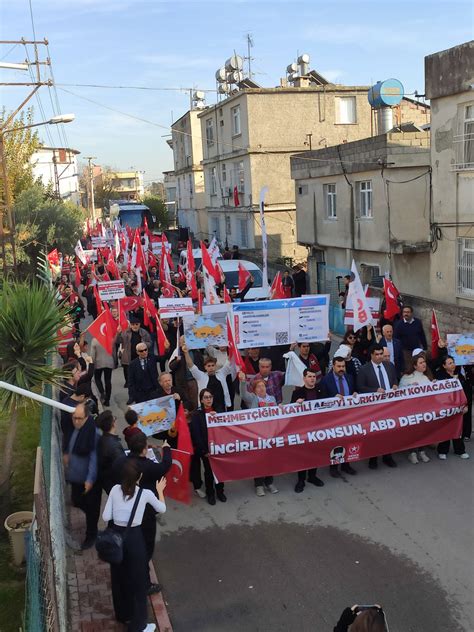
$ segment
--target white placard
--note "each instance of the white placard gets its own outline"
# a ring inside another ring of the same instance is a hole
[[[376,326],[378,321],[380,317],[380,298],[376,297],[365,297],[372,314],[372,325]],[[354,326],[354,316],[353,311],[352,300],[351,296],[347,296],[346,307],[344,317],[344,325]]]
[[[183,297],[185,298],[158,298],[160,318],[164,319],[169,318],[184,317],[193,316],[194,312],[193,304],[191,298]]]
[[[238,348],[246,348],[285,345],[294,342],[314,342],[327,340],[329,328],[329,295],[316,295],[290,299],[273,300],[237,303],[232,304],[234,335],[234,339]]]
[[[111,281],[102,281],[97,284],[99,296],[101,300],[107,301],[121,299],[125,297],[125,289],[123,280],[115,280]]]

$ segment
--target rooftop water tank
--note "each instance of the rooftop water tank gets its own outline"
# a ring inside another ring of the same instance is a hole
[[[402,84],[399,80],[391,78],[384,81],[380,81],[370,88],[368,92],[368,101],[373,108],[377,108],[392,107],[398,105],[404,97],[404,89]]]

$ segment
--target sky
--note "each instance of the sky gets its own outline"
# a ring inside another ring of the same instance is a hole
[[[0,0],[0,38],[5,41],[33,37],[33,26],[37,39],[48,38],[56,91],[43,85],[32,100],[36,122],[47,120],[59,112],[76,114],[76,120],[68,125],[38,127],[44,144],[75,147],[84,156],[95,156],[95,163],[121,170],[135,169],[144,171],[145,183],[162,178],[162,172],[173,168],[172,151],[166,143],[171,123],[189,110],[189,88],[215,90],[215,71],[235,52],[247,55],[246,34],[251,33],[254,45],[251,50],[254,80],[263,87],[276,87],[288,64],[303,52],[310,54],[310,66],[331,81],[348,85],[368,85],[393,76],[402,81],[407,94],[424,93],[424,56],[470,40],[473,35],[473,4],[471,0],[400,0],[396,2],[368,1],[311,0],[307,2],[254,0],[181,1],[139,0],[31,0],[33,24],[30,13],[30,0]],[[0,103],[10,110],[19,105],[29,90],[24,87],[0,87]],[[1,44],[0,61],[19,62],[25,59],[24,47]],[[0,70],[0,82],[25,81],[25,72]],[[160,90],[117,89],[81,87],[77,84],[136,86]],[[207,104],[216,103],[216,92],[207,92]],[[44,46],[39,46],[41,56],[47,56]]]

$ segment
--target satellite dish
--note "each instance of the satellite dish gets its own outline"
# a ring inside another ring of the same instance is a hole
[[[242,70],[243,68],[243,58],[238,55],[234,55],[227,60],[226,59],[225,66],[226,70],[230,72],[231,71]]]
[[[243,78],[243,73],[239,71],[234,71],[232,74],[233,83],[239,83]]]
[[[222,67],[216,71],[215,76],[216,80],[220,83],[222,83],[226,81],[227,80],[226,71],[225,67]]]
[[[230,92],[230,88],[226,83],[222,83],[218,88],[218,92],[221,94],[227,94]]]
[[[298,63],[301,64],[309,64],[310,60],[310,58],[309,54],[305,54],[307,53],[300,55],[298,58]]]
[[[294,81],[300,77],[299,73],[298,72],[294,72],[289,75],[289,77],[290,81]]]
[[[204,100],[205,98],[205,93],[202,91],[198,90],[194,92],[193,98],[196,100]]]
[[[287,73],[289,74],[293,73],[297,71],[297,64],[294,62],[287,66]]]

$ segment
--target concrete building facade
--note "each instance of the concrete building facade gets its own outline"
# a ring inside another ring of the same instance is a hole
[[[165,201],[170,219],[170,226],[176,226],[178,222],[177,207],[177,179],[174,171],[165,171],[163,174],[163,186],[165,198]]]
[[[139,171],[113,171],[106,174],[113,188],[123,200],[142,200],[144,195],[144,183],[143,172]]]
[[[39,178],[46,187],[50,186],[57,195],[65,201],[70,201],[77,205],[81,205],[81,198],[77,160],[77,156],[81,153],[77,150],[68,148],[55,148],[43,146],[39,148],[32,156],[30,160],[33,168],[33,174],[36,180]]]
[[[429,296],[434,304],[442,306],[444,330],[455,322],[466,331],[474,331],[474,41],[425,57],[425,94],[431,101],[432,116],[431,125],[431,162],[433,173],[432,234],[434,240],[427,280],[429,287]],[[457,322],[460,317],[463,322]]]
[[[198,115],[201,125],[205,190],[205,204],[209,225],[209,232],[223,243],[236,244],[243,249],[258,249],[262,246],[259,213],[259,200],[261,187],[268,186],[265,211],[270,259],[286,258],[295,262],[304,260],[307,254],[306,249],[297,243],[295,188],[290,176],[290,157],[308,147],[317,148],[346,143],[372,135],[376,130],[371,108],[367,99],[368,86],[344,86],[326,83],[307,87],[249,88],[238,91],[216,105],[207,108]],[[429,108],[404,99],[399,110],[397,122],[427,123],[429,119]],[[238,198],[234,200],[234,190]]]
[[[415,132],[393,132],[321,150],[297,154],[291,158],[291,175],[295,182],[298,242],[308,249],[308,269],[312,291],[330,292],[333,310],[338,311],[338,290],[343,287],[334,281],[350,271],[352,259],[356,261],[360,271],[362,282],[377,288],[383,287],[383,276],[390,273],[397,287],[410,294],[423,295],[429,267],[431,242],[430,229],[430,187],[431,179],[429,141],[429,132],[421,131]]]
[[[179,225],[190,229],[197,239],[203,239],[209,236],[205,214],[204,178],[202,162],[203,154],[201,134],[201,126],[198,117],[200,109],[192,109],[172,124],[172,138],[170,144],[173,150],[174,170],[176,181],[176,194],[177,214]]]

